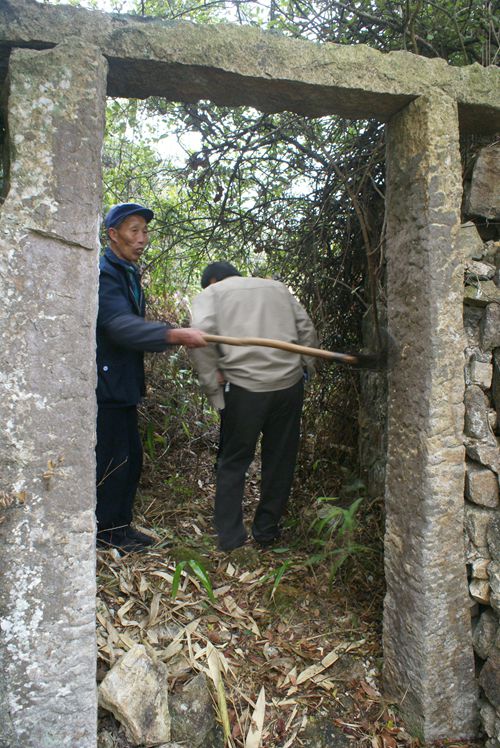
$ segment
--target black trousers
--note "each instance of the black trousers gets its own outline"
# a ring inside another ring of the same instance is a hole
[[[139,433],[137,411],[137,407],[114,408],[98,406],[96,455],[97,469],[97,503],[96,512],[98,527],[98,532],[103,530],[130,524],[132,518],[133,506],[142,468],[142,446]]]
[[[220,549],[229,550],[242,544],[247,536],[243,521],[242,503],[245,483],[245,474],[254,457],[258,438],[262,433],[261,457],[262,463],[260,500],[253,519],[252,532],[255,539],[260,542],[270,541],[279,535],[279,523],[289,498],[298,449],[303,398],[303,382],[301,379],[297,384],[287,389],[268,392],[252,392],[231,384],[225,394],[225,408],[223,412],[220,455],[218,459],[214,517]]]

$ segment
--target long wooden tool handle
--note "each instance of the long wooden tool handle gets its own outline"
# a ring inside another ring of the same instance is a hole
[[[243,338],[228,337],[203,333],[203,336],[206,341],[212,343],[219,343],[237,346],[262,346],[275,348],[303,355],[317,357],[352,365],[359,365],[361,356],[328,351],[321,349],[308,347],[275,339],[259,338],[253,338],[249,337]]]

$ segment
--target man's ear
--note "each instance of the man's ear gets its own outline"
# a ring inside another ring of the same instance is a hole
[[[108,236],[108,239],[112,240],[110,241],[115,241],[116,239],[116,230],[114,227],[110,227],[107,232]]]
[[[217,279],[215,277],[211,277],[209,282],[209,286],[210,285],[217,283]]]

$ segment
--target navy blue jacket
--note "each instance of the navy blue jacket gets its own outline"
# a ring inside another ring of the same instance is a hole
[[[144,318],[145,314],[145,303],[138,273],[134,265],[118,258],[108,246],[100,262],[99,291],[99,305],[97,323],[97,404],[112,407],[136,406],[145,392],[144,360],[144,351],[160,352],[168,348],[167,332],[172,326],[166,323],[146,322]],[[134,294],[134,274],[137,279],[138,301]]]

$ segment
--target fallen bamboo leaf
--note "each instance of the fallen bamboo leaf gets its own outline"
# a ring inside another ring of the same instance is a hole
[[[210,674],[216,688],[218,707],[221,720],[226,741],[230,744],[231,733],[229,717],[223,681],[221,675],[218,655],[217,651],[209,641],[207,644],[207,661]]]
[[[245,748],[257,748],[261,745],[263,728],[265,713],[265,689],[262,685],[252,717],[250,725],[245,742]]]

